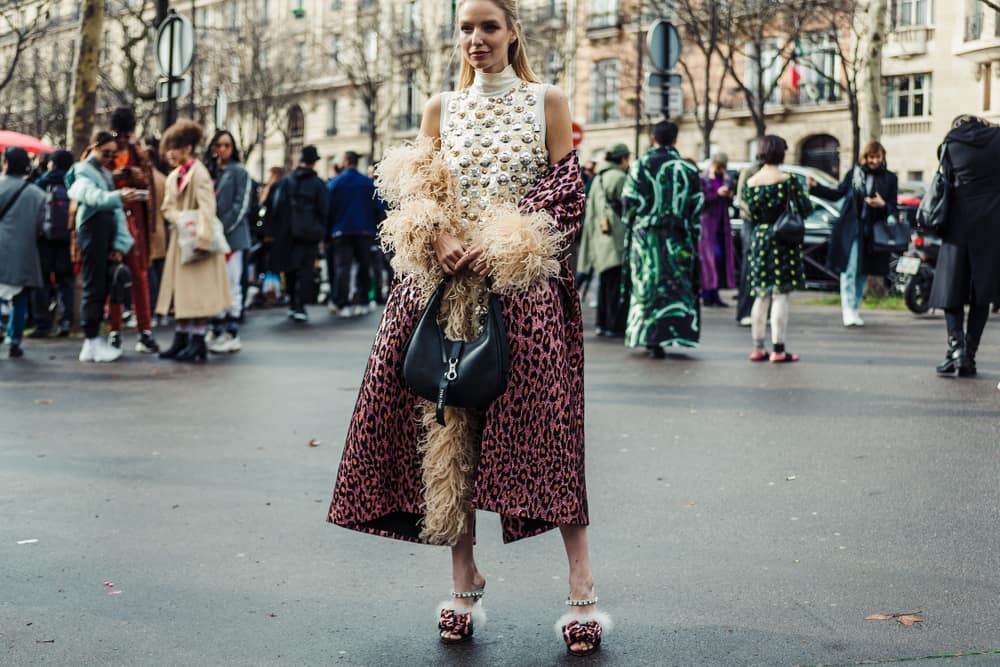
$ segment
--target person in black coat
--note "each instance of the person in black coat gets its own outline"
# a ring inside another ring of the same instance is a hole
[[[860,163],[849,172],[836,189],[820,185],[810,177],[808,181],[811,194],[832,201],[843,199],[840,217],[833,226],[828,246],[827,269],[840,274],[841,300],[844,327],[852,327],[865,325],[859,314],[868,276],[886,276],[889,272],[890,253],[875,251],[872,246],[873,227],[876,222],[898,217],[897,205],[898,177],[886,168],[886,150],[879,142],[871,142],[864,147],[860,159]]]
[[[939,151],[939,158],[946,149],[944,159],[945,173],[952,183],[946,226],[938,259],[929,303],[931,307],[943,309],[946,315],[948,346],[945,360],[937,367],[938,373],[971,377],[976,375],[976,355],[989,314],[989,303],[1000,303],[1000,169],[1000,129],[987,121],[973,116],[959,116],[954,122]],[[966,303],[970,306],[967,321],[963,323]]]
[[[270,255],[270,271],[285,273],[287,292],[290,298],[289,318],[299,322],[308,322],[308,317],[305,307],[306,295],[312,284],[312,277],[319,245],[328,235],[328,194],[325,185],[313,168],[320,158],[315,146],[309,145],[303,148],[298,167],[280,181],[274,197],[275,223],[275,235]]]

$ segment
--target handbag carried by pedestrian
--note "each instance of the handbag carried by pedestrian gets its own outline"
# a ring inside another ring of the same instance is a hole
[[[506,390],[508,380],[510,349],[497,296],[487,288],[480,296],[480,306],[485,305],[486,311],[481,334],[472,341],[452,340],[446,336],[439,321],[441,300],[448,283],[447,277],[437,287],[406,345],[403,363],[403,376],[406,383],[415,394],[435,403],[437,423],[445,426],[444,407],[449,406],[465,408],[485,409]]]
[[[932,180],[930,187],[921,202],[915,214],[915,223],[917,228],[940,237],[946,232],[952,174],[950,160],[948,156],[948,146],[946,141],[941,148],[941,157],[939,167]]]
[[[872,229],[872,251],[879,253],[902,253],[909,247],[911,232],[910,225],[905,221],[897,220],[895,216],[890,216],[885,219],[874,221]]]
[[[802,243],[805,237],[805,225],[804,220],[798,211],[790,195],[785,209],[771,226],[770,235],[772,240],[788,245],[796,245]]]
[[[216,217],[214,217],[211,246],[207,251],[196,247],[198,236],[198,223],[199,213],[196,209],[179,212],[176,228],[178,247],[180,254],[180,260],[183,265],[203,259],[215,254],[225,254],[230,252],[230,247],[226,241],[222,222]]]

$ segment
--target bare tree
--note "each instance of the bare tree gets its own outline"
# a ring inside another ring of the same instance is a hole
[[[340,70],[347,79],[356,98],[361,103],[363,118],[362,126],[368,135],[370,160],[375,158],[379,129],[392,113],[392,106],[388,99],[390,76],[387,65],[392,62],[391,54],[380,53],[382,49],[390,50],[384,40],[380,39],[378,12],[368,11],[357,15],[356,22],[344,37],[341,49],[332,55]]]
[[[865,102],[861,119],[861,133],[865,140],[880,141],[882,112],[881,103],[881,74],[882,52],[885,41],[887,18],[887,0],[868,0],[864,9],[865,13],[862,21],[865,31],[864,75],[862,81],[862,96]]]
[[[25,51],[47,26],[48,16],[49,0],[10,0],[0,3],[0,41],[10,41],[9,45],[0,44],[0,48],[9,55],[6,64],[0,66],[0,93],[10,84],[16,73]]]
[[[113,66],[101,68],[99,83],[101,98],[107,105],[127,105],[135,108],[137,117],[147,116],[155,109],[157,72],[153,68],[156,28],[155,0],[113,0],[106,3],[107,11],[106,20],[115,30],[120,41],[108,64]]]
[[[815,0],[799,0],[793,3],[782,0],[732,0],[723,5],[724,15],[723,22],[730,27],[718,49],[726,63],[728,74],[744,97],[759,138],[766,133],[766,107],[781,93],[781,81],[795,54],[795,45],[801,35],[804,23],[808,20],[815,5]],[[742,63],[747,67],[741,75],[739,67]]]
[[[675,9],[678,26],[686,46],[694,48],[682,50],[679,64],[686,78],[695,106],[694,116],[702,135],[702,157],[709,158],[711,151],[711,136],[723,106],[723,96],[730,63],[722,54],[720,49],[726,38],[726,27],[723,21],[727,15],[721,3],[709,0],[677,0]]]
[[[837,89],[847,102],[852,130],[852,163],[857,160],[860,150],[860,88],[865,56],[864,45],[864,32],[860,23],[854,19],[863,0],[826,0],[816,6],[810,26],[819,28],[805,33],[803,41],[809,45],[813,51],[820,49],[832,49],[837,67],[831,71],[821,66],[808,56],[798,63],[804,68],[812,72],[824,85]]]
[[[74,76],[71,117],[67,120],[71,151],[78,156],[88,144],[95,124],[97,105],[97,84],[104,19],[104,0],[83,0],[78,44],[74,66]]]

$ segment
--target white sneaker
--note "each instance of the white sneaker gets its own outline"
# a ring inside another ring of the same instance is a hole
[[[244,301],[243,309],[248,309],[252,307],[256,299],[260,292],[260,288],[256,285],[250,285],[247,290]]]
[[[329,312],[331,315],[338,315],[339,313],[339,309],[336,305],[336,304],[331,301],[332,302],[327,303]]]
[[[234,335],[230,333],[227,333],[227,336],[229,336],[229,340],[226,351],[229,353],[235,353],[239,352],[242,348],[240,339],[238,335]]]
[[[112,362],[120,358],[123,352],[121,348],[116,348],[108,344],[103,338],[99,337],[85,340],[84,345],[79,356],[79,361],[90,362],[100,362],[98,363]]]
[[[79,355],[79,361],[84,362],[91,362],[95,361],[94,349],[96,345],[96,341],[100,338],[94,338],[92,339],[85,339]]]
[[[213,332],[209,332],[206,336],[206,344],[208,351],[219,354],[229,352],[229,347],[232,336],[228,331],[216,336]]]
[[[344,306],[336,310],[336,316],[340,319],[349,319],[354,317],[354,310],[353,306],[349,305]]]
[[[844,308],[842,313],[843,325],[846,327],[863,327],[864,323],[859,314],[858,310],[848,308]]]

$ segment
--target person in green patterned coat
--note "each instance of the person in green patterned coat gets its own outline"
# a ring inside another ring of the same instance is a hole
[[[653,358],[664,358],[666,346],[696,347],[700,338],[700,320],[698,244],[700,233],[700,217],[704,200],[698,168],[682,158],[674,147],[678,132],[677,126],[669,121],[661,121],[654,126],[652,138],[655,146],[632,166],[623,191],[624,217],[627,232],[626,243],[627,280],[630,297],[626,330],[626,346],[645,347]]]

